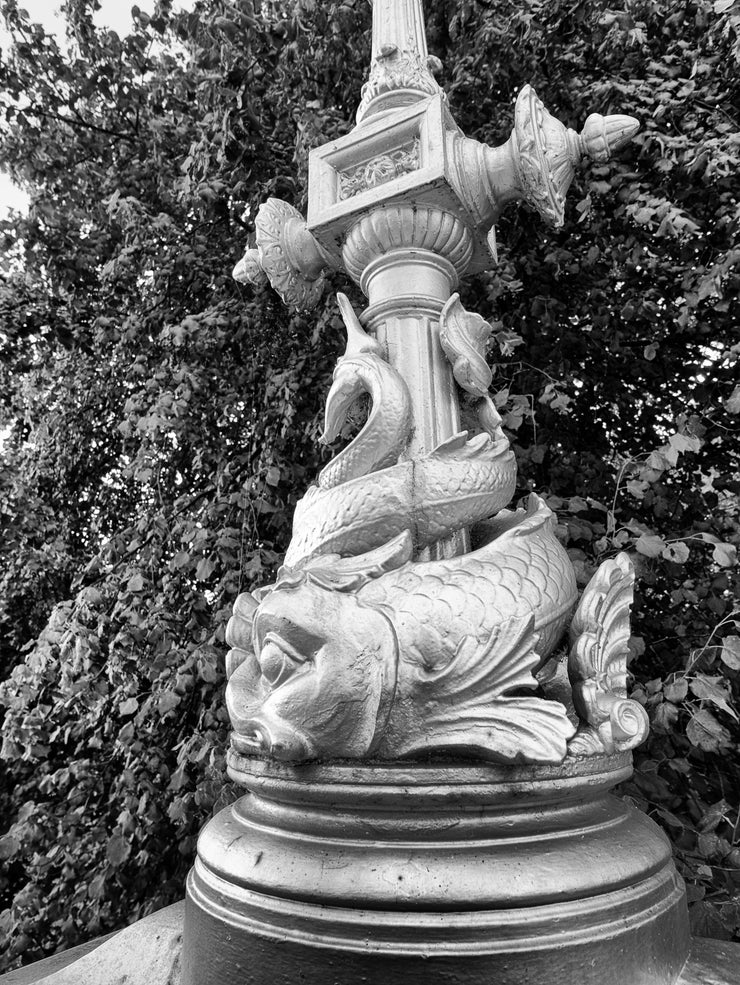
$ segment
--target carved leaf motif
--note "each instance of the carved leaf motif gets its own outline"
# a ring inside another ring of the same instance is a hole
[[[383,56],[374,60],[372,64],[369,78],[361,90],[361,102],[357,112],[358,122],[362,119],[371,101],[382,93],[398,89],[413,88],[430,95],[441,93],[446,98],[431,72],[427,60],[423,59],[417,50],[411,49],[400,50],[395,47]]]
[[[518,161],[520,180],[527,199],[538,211],[544,219],[556,228],[562,225],[564,220],[564,199],[557,186],[547,154],[547,126],[566,129],[547,112],[532,86],[526,84],[519,93],[515,110],[516,132],[519,150]]]
[[[621,697],[626,697],[626,658],[630,633],[630,611],[633,599],[634,571],[628,556],[622,552],[617,557],[602,564],[585,589],[573,619],[570,631],[571,647],[569,673],[573,684],[598,678],[603,687]]]
[[[325,278],[323,272],[314,280],[309,280],[302,276],[289,260],[285,242],[286,232],[291,220],[304,224],[303,218],[295,208],[287,203],[272,197],[260,206],[256,219],[256,236],[259,253],[259,265],[266,274],[272,286],[288,306],[292,306],[300,310],[309,310],[317,304],[324,290]]]
[[[419,165],[419,141],[417,137],[411,144],[361,164],[350,170],[339,173],[339,200],[346,200],[360,193],[418,169]]]
[[[568,669],[573,689],[574,704],[581,720],[578,734],[571,744],[571,751],[578,754],[620,751],[635,747],[647,736],[648,720],[645,710],[638,703],[627,698],[626,663],[630,633],[629,615],[633,598],[634,570],[627,555],[623,553],[602,564],[585,589],[571,626],[571,644]]]
[[[561,703],[536,697],[507,696],[508,692],[524,688],[531,689],[537,687],[533,672],[540,661],[536,648],[538,637],[533,630],[533,618],[511,619],[493,628],[484,644],[470,636],[463,638],[451,662],[440,671],[425,677],[421,683],[423,691],[428,692],[423,714],[424,732],[409,738],[400,754],[447,748],[465,749],[491,760],[503,762],[561,762],[566,755],[567,741],[575,731]]]

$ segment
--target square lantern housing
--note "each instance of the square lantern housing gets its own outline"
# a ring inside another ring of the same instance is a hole
[[[328,253],[339,261],[346,235],[360,217],[373,209],[386,204],[404,202],[433,205],[463,218],[474,233],[475,254],[482,250],[488,255],[484,237],[475,234],[476,219],[464,206],[453,186],[455,171],[450,134],[462,134],[452,117],[443,95],[439,94],[361,125],[346,135],[310,152],[308,228]]]

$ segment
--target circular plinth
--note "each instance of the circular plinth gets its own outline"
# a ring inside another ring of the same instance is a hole
[[[231,753],[230,771],[250,792],[211,821],[201,833],[196,864],[189,877],[183,961],[183,985],[253,985],[353,983],[464,982],[492,985],[558,985],[673,985],[686,959],[689,938],[683,887],[675,871],[666,839],[649,819],[607,792],[631,771],[629,756],[581,759],[556,767],[499,768],[477,764],[353,764],[289,766]]]

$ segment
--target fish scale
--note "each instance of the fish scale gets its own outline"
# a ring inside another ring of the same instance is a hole
[[[312,487],[295,507],[293,534],[285,559],[287,566],[297,566],[320,555],[332,553],[351,557],[373,550],[405,530],[411,530],[415,545],[422,547],[447,537],[456,531],[503,509],[512,497],[516,482],[516,462],[506,439],[492,440],[488,434],[480,434],[469,440],[465,431],[444,442],[430,454],[361,476],[329,489]]]
[[[401,651],[421,667],[442,666],[451,660],[458,642],[466,636],[475,637],[482,646],[493,626],[508,619],[531,616],[540,638],[537,651],[544,660],[558,642],[577,596],[574,573],[567,554],[554,535],[554,517],[542,501],[535,496],[530,513],[520,512],[520,521],[473,553],[461,557],[427,562],[413,562],[371,581],[360,590],[359,598],[391,612]]]

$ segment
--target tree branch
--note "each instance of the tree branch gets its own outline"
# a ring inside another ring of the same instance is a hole
[[[135,135],[127,133],[123,133],[88,122],[78,115],[78,119],[74,119],[58,113],[48,110],[39,109],[35,107],[27,111],[40,116],[54,119],[67,124],[73,127],[80,127],[104,134],[118,140],[127,140],[133,142],[137,139]]]

